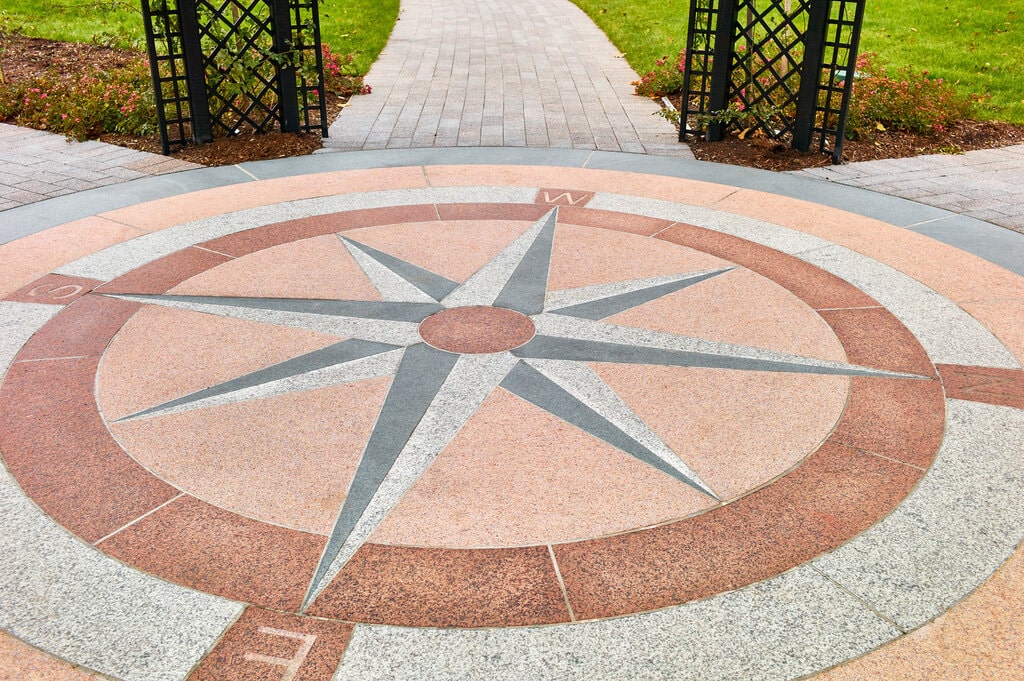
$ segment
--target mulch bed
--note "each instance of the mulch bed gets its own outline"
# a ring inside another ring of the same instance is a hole
[[[893,131],[879,132],[871,139],[844,141],[842,159],[844,163],[942,153],[959,153],[972,150],[1001,147],[1024,143],[1024,127],[1000,122],[962,120],[952,125],[941,134],[929,135]],[[798,152],[785,143],[764,138],[740,139],[735,135],[729,135],[718,143],[695,139],[688,142],[696,157],[700,160],[746,166],[778,171],[786,171],[831,165],[831,155],[812,152]]]

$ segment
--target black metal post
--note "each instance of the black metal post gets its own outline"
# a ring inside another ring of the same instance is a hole
[[[841,160],[846,127],[853,87],[856,75],[856,67],[863,16],[866,3],[865,0],[858,0],[856,4],[854,24],[848,54],[846,69],[846,74],[839,117],[837,123],[835,143],[832,158],[833,164],[839,164]]]
[[[162,92],[158,91],[161,85],[158,56],[156,49],[156,34],[153,24],[153,17],[148,0],[142,0],[142,10],[147,41],[147,51],[154,91],[155,100],[162,104]],[[164,106],[158,104],[156,108],[162,148],[162,153],[167,156],[170,152],[170,147]],[[169,35],[166,40],[171,40]]]
[[[686,55],[687,63],[683,73],[684,77],[683,84],[683,98],[681,103],[678,142],[686,142],[688,129],[689,97],[691,90],[692,71],[691,66],[696,32],[696,17],[701,0],[691,0],[689,10],[689,24],[690,29],[687,34]]]
[[[800,85],[792,144],[793,148],[804,152],[809,150],[814,128],[818,89],[825,46],[826,26],[830,10],[830,0],[811,0],[808,16],[808,23],[805,36],[803,61],[800,71]]]
[[[282,63],[277,63],[277,71],[279,90],[279,103],[281,114],[281,130],[287,133],[299,133],[299,117],[295,59],[292,51],[294,47],[292,43],[290,9],[288,0],[273,0],[271,6],[273,30],[273,50],[280,55],[287,55],[287,59]]]
[[[201,42],[195,0],[179,0],[179,8],[183,47],[183,54],[189,93],[190,113],[193,137],[197,144],[208,143],[213,141]]]
[[[318,12],[318,0],[311,0],[311,13],[314,35],[314,49],[316,57],[317,74],[324,74],[323,73],[323,57],[321,47],[321,37]],[[318,100],[320,127],[321,136],[325,138],[328,137],[328,127],[326,103],[326,85],[322,75],[318,75],[319,79],[319,85]],[[306,124],[308,127],[308,112],[306,117],[307,119]]]
[[[720,0],[715,35],[714,53],[708,109],[709,114],[713,114],[727,110],[734,48],[733,34],[737,11],[736,0]],[[706,133],[706,141],[717,141],[723,138],[724,122],[715,122],[708,125]]]

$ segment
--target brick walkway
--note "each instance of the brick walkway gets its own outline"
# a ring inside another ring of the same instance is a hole
[[[818,178],[912,200],[999,225],[1024,233],[1024,144],[1010,147],[973,151],[958,155],[934,155],[864,162],[800,171],[795,174]]]
[[[69,142],[59,135],[0,123],[0,211],[46,199],[85,190],[140,178],[196,168],[200,166],[159,155],[124,148],[95,141],[83,142]]]
[[[631,83],[638,77],[606,37],[579,8],[566,0],[406,0],[388,45],[366,78],[374,89],[372,95],[356,97],[331,128],[327,147],[344,150],[419,147],[481,146],[581,148],[692,157],[688,149],[677,142],[676,128],[657,114],[658,104],[634,95]]]

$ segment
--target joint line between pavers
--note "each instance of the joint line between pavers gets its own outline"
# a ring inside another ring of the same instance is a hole
[[[818,569],[812,562],[808,562],[807,566],[812,570],[860,603],[877,617],[881,620],[887,623],[895,629],[905,634],[910,631],[903,627],[893,620],[884,614],[871,603],[832,577]]]
[[[948,220],[952,218],[959,217],[955,214],[948,215],[923,221],[907,225],[903,228],[907,229],[911,229],[915,227],[929,224],[937,222],[942,221]]]
[[[797,252],[792,253],[790,254],[803,260],[807,260],[803,256],[822,251],[832,248],[835,244],[829,242],[829,244],[816,247]]]
[[[93,543],[93,546],[97,546],[104,541],[112,537],[131,526],[137,523],[185,495],[185,492],[180,492],[179,494],[161,504],[105,536]]]
[[[192,247],[197,249],[216,254],[232,259],[237,259],[237,256],[225,253],[198,245],[193,245]]]
[[[731,192],[717,200],[713,205],[716,206],[722,203],[728,199],[732,197],[738,193],[746,189],[738,187]]]
[[[650,238],[656,238],[660,235],[669,230],[677,226],[686,226],[686,223],[673,222],[662,229],[650,235]]]
[[[577,622],[576,618],[568,596],[562,575],[557,560],[553,551],[553,548],[551,544],[547,545],[549,553],[555,572],[556,577],[565,603],[567,607],[568,612],[571,622]]]
[[[259,181],[261,179],[251,172],[237,164],[236,163],[233,167],[243,173],[249,177],[253,180]]]
[[[100,213],[93,216],[86,216],[89,217],[97,217],[112,223],[120,225],[131,229],[132,231],[137,232],[140,236],[151,233],[147,231],[138,227],[138,226],[110,216],[111,213],[122,209],[114,209],[105,213]]]
[[[183,678],[187,681],[206,660],[238,622],[249,608],[254,606],[248,605],[240,609],[236,617],[228,624],[205,652],[199,658]]]
[[[844,447],[861,453],[871,455],[895,463],[912,468],[919,471],[928,471],[927,467],[918,466],[895,458],[883,455],[873,450],[855,446],[846,442],[841,439],[833,439],[832,441]]]
[[[874,456],[896,463],[921,471],[926,471],[927,467],[920,466],[913,464],[880,454],[870,450],[862,450]]]
[[[885,309],[884,306],[878,305],[872,306],[863,306],[843,307],[821,308],[814,308],[817,312],[826,311],[837,311],[860,310],[881,309]]]

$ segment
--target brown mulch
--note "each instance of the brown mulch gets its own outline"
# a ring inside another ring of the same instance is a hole
[[[1024,127],[1004,123],[964,120],[935,135],[922,135],[889,131],[877,133],[872,139],[844,141],[843,162],[905,157],[931,153],[952,153],[1024,143]],[[7,49],[0,53],[0,65],[7,80],[13,82],[51,72],[71,79],[89,66],[108,71],[125,66],[145,56],[138,52],[90,44],[68,43],[14,35],[7,37]],[[298,135],[279,133],[253,135],[244,133],[235,137],[218,139],[210,145],[189,146],[175,153],[174,157],[208,166],[237,164],[246,161],[279,158],[309,154],[322,146],[322,139],[316,134]],[[831,156],[817,153],[799,153],[783,143],[761,138],[741,140],[733,134],[721,142],[690,141],[697,159],[781,171],[829,165]],[[138,137],[119,135],[104,135],[102,141],[160,154],[160,142],[158,136]],[[335,120],[349,96],[327,93],[328,120]]]
[[[925,154],[947,153],[954,154],[979,149],[995,148],[1024,143],[1024,126],[1001,122],[962,120],[950,125],[944,132],[926,135],[910,132],[878,131],[869,139],[844,140],[842,158],[843,163],[915,156]],[[831,155],[814,152],[798,152],[787,143],[760,137],[740,139],[735,131],[721,141],[709,142],[696,138],[688,142],[696,157],[700,160],[739,165],[777,171],[787,171],[831,165]],[[671,99],[678,111],[681,104],[681,95]]]
[[[870,139],[844,141],[842,159],[844,163],[940,153],[961,153],[966,151],[1007,146],[1024,143],[1024,127],[1007,123],[963,120],[951,126],[942,134],[926,135],[908,132],[878,132]],[[831,155],[812,152],[798,152],[785,143],[764,138],[740,139],[733,133],[717,143],[694,139],[688,142],[696,157],[700,160],[746,166],[778,171],[786,171],[831,165]]]
[[[257,134],[242,134],[232,137],[217,138],[210,144],[187,146],[173,153],[172,158],[208,166],[232,165],[249,161],[274,159],[307,155],[322,147],[322,138],[317,134],[292,134],[276,132]],[[162,152],[159,136],[140,137],[115,134],[107,134],[100,137],[100,141],[158,154]],[[348,98],[328,91],[327,96],[327,120],[333,120],[338,115]]]
[[[30,38],[19,35],[6,36],[6,48],[0,56],[0,65],[7,80],[12,82],[49,74],[68,79],[73,78],[86,69],[92,67],[106,71],[125,67],[145,56],[135,51],[82,43],[69,43],[36,38]]]

